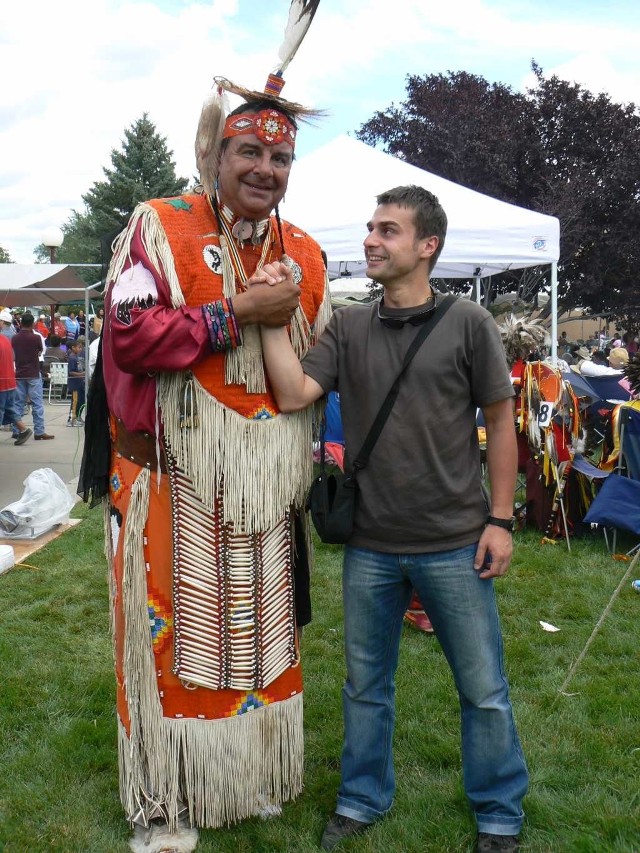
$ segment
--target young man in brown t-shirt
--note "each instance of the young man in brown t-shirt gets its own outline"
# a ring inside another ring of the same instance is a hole
[[[490,314],[473,302],[457,300],[431,333],[403,375],[397,399],[366,467],[358,473],[359,492],[353,535],[345,548],[343,582],[347,678],[343,691],[345,726],[341,779],[336,812],[327,825],[321,843],[329,851],[346,838],[365,831],[391,808],[395,786],[392,745],[395,712],[394,683],[403,617],[413,587],[418,591],[451,667],[462,710],[464,784],[478,827],[476,851],[516,851],[523,818],[522,799],[528,787],[528,774],[515,726],[502,661],[502,643],[492,579],[506,573],[512,556],[512,513],[517,461],[511,383],[497,327]],[[368,276],[384,286],[382,302],[337,310],[319,341],[300,364],[281,329],[262,330],[265,360],[278,404],[283,411],[298,411],[331,390],[339,390],[345,438],[345,470],[349,470],[420,326],[436,312],[441,295],[432,290],[428,277],[442,248],[446,231],[446,216],[434,195],[419,187],[398,187],[380,196],[364,242]],[[482,488],[476,421],[476,407],[482,408],[486,427],[491,499]],[[289,280],[290,272],[274,263],[253,281],[274,286]]]

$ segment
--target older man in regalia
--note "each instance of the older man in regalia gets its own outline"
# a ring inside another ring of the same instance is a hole
[[[228,825],[252,815],[278,813],[281,804],[301,792],[303,769],[302,690],[298,629],[307,616],[303,574],[295,574],[307,538],[299,517],[311,476],[312,412],[281,415],[264,375],[259,325],[288,325],[293,346],[302,357],[322,330],[330,311],[325,267],[319,247],[302,229],[280,219],[277,206],[285,193],[293,160],[298,120],[312,112],[281,98],[282,75],[318,4],[293,0],[289,23],[297,28],[296,40],[262,93],[246,91],[219,77],[201,116],[195,147],[202,186],[192,194],[140,203],[116,243],[108,277],[101,356],[92,392],[96,402],[103,381],[108,411],[108,549],[116,670],[121,799],[128,819],[136,828],[130,847],[147,852],[194,850],[198,828]],[[107,428],[97,421],[95,402],[81,479],[83,494],[100,495],[90,460]],[[293,270],[293,282],[273,287],[260,269],[281,259]],[[224,104],[226,91],[242,95],[245,103],[228,116]]]

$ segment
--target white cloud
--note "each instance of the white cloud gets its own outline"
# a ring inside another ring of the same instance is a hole
[[[260,88],[275,62],[290,3],[286,0],[90,0],[24,0],[16,4],[2,3],[0,21],[0,244],[18,261],[28,263],[45,227],[62,224],[94,182],[102,179],[112,148],[119,148],[125,129],[146,111],[174,152],[178,174],[190,178],[194,173],[193,140],[200,107],[215,74],[222,74],[245,85]],[[548,72],[574,78],[593,91],[605,89],[617,100],[637,99],[640,62],[636,59],[639,27],[607,18],[604,23],[589,15],[589,0],[585,0],[580,19],[540,13],[530,0],[505,3],[500,0],[469,0],[433,5],[417,0],[323,0],[303,46],[289,69],[284,96],[309,104],[333,108],[334,115],[301,136],[301,152],[360,125],[376,110],[403,100],[405,75],[465,70],[518,87],[525,83],[531,56]]]

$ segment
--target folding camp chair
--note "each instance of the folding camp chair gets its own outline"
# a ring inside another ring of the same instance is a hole
[[[49,365],[49,384],[48,403],[67,403],[68,366],[66,362],[54,362]]]
[[[613,544],[612,549],[615,554],[616,546],[617,530],[622,529],[640,536],[640,401],[633,401],[620,405],[618,418],[619,446],[617,469],[605,481],[585,517],[584,521],[613,527]],[[640,548],[640,543],[627,553],[631,554]]]
[[[640,537],[640,482],[612,472],[604,481],[603,485],[584,518],[585,522],[596,524],[614,529],[613,552],[615,554],[616,530],[623,529]],[[628,552],[629,556],[640,549],[640,542]]]

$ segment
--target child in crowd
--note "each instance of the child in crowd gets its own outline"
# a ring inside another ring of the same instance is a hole
[[[81,417],[85,402],[85,372],[84,341],[78,339],[71,342],[68,351],[68,388],[72,395],[70,411],[67,426],[72,427],[84,427],[84,421]]]

